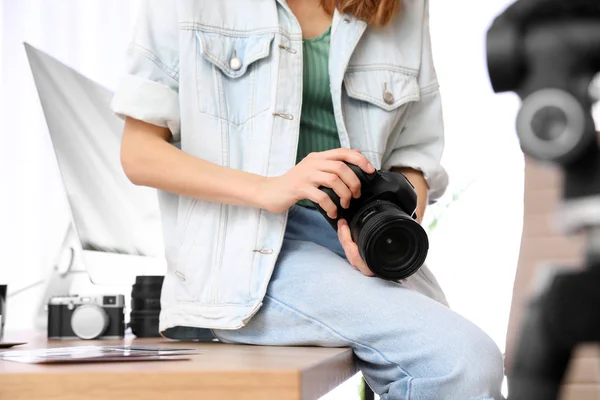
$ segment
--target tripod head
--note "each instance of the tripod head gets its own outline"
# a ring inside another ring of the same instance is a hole
[[[523,101],[517,120],[517,129],[523,152],[538,160],[566,165],[575,162],[596,142],[596,132],[590,110],[596,99],[592,98],[589,88],[595,76],[600,70],[600,2],[593,0],[518,0],[495,20],[488,32],[487,41],[488,69],[491,82],[495,92],[515,91]]]
[[[516,120],[516,128],[523,153],[540,162],[557,165],[564,173],[562,198],[558,218],[563,234],[584,233],[587,237],[586,264],[581,272],[564,272],[556,275],[553,279],[529,305],[520,334],[513,362],[507,372],[510,400],[556,399],[573,349],[579,342],[600,341],[600,219],[600,152],[597,133],[592,116],[592,106],[597,100],[589,89],[600,68],[600,2],[596,0],[517,0],[495,19],[487,34],[487,58],[490,81],[495,92],[515,92],[523,101]]]

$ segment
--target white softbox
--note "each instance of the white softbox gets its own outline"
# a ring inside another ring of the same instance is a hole
[[[154,257],[165,257],[157,193],[155,189],[137,186],[131,183],[123,172],[120,160],[120,150],[123,121],[111,111],[110,104],[113,94],[108,90],[31,45],[25,44],[27,54],[45,117],[69,204],[72,211],[74,225],[84,250]]]

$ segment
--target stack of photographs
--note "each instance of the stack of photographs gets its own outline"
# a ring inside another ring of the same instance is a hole
[[[107,362],[158,361],[176,361],[189,360],[190,358],[181,356],[186,356],[199,354],[198,350],[194,349],[174,348],[143,346],[77,346],[73,347],[68,347],[26,350],[15,350],[0,352],[0,360],[10,361],[33,364],[57,364],[80,363]]]

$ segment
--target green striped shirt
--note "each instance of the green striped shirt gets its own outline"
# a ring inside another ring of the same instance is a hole
[[[303,40],[303,98],[300,125],[300,131],[296,162],[298,163],[310,153],[324,151],[341,147],[335,121],[330,89],[329,71],[328,67],[329,61],[330,37],[331,28],[328,28],[324,33],[317,37]],[[297,203],[304,206],[314,207],[313,203],[307,200],[303,200]]]

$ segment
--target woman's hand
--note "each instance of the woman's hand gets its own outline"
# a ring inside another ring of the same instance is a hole
[[[340,203],[343,208],[348,208],[352,197],[356,198],[360,197],[360,181],[356,175],[344,162],[356,165],[368,174],[373,173],[375,169],[366,158],[357,150],[352,150],[345,148],[340,148],[328,151],[311,153],[284,175],[266,179],[261,192],[263,199],[264,208],[275,213],[284,212],[295,204],[298,200],[308,199],[314,202],[326,211],[328,216],[333,219],[337,217],[337,208],[334,203],[326,193],[319,189],[320,186],[331,188],[340,197]]]
[[[350,230],[347,221],[341,218],[338,222],[338,237],[346,255],[346,257],[350,264],[356,268],[366,276],[373,277],[374,275],[360,255],[357,244],[352,239]]]

